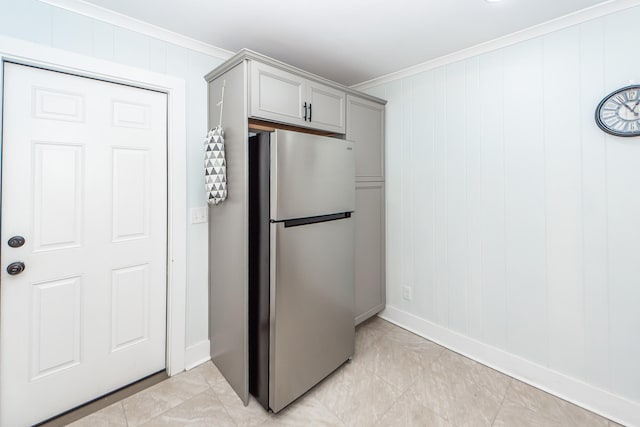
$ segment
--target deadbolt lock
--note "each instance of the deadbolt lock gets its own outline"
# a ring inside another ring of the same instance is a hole
[[[10,264],[9,264],[6,270],[9,275],[17,275],[23,272],[26,268],[24,263],[22,262],[14,262]]]
[[[12,236],[8,241],[8,245],[13,248],[17,248],[23,246],[25,242],[25,241],[24,237],[20,236]]]

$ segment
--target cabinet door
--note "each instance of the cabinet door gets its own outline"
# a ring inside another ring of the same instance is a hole
[[[263,119],[301,126],[305,126],[303,105],[306,100],[306,80],[301,77],[261,63],[250,61],[250,116]]]
[[[346,97],[344,92],[338,90],[312,81],[307,81],[307,99],[309,106],[308,122],[307,126],[319,129],[341,133],[345,133],[345,103]]]
[[[355,258],[355,323],[358,324],[384,309],[386,296],[385,285],[385,253],[384,182],[358,182],[356,186],[356,209],[354,214],[355,220],[356,247]]]
[[[348,95],[347,100],[347,139],[355,142],[356,158],[356,176],[358,181],[380,181],[384,179],[384,106],[356,96]]]

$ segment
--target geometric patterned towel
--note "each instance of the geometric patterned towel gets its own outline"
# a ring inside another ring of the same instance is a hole
[[[226,162],[224,140],[224,132],[220,125],[209,131],[204,143],[205,147],[205,184],[207,195],[207,201],[209,205],[216,205],[225,200],[227,196]]]

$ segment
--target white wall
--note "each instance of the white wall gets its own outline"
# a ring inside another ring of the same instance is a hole
[[[207,125],[207,104],[206,85],[203,76],[222,62],[223,58],[210,56],[132,31],[40,2],[36,0],[0,0],[0,34],[136,67],[182,78],[186,81],[187,167],[187,215],[190,207],[205,206],[204,180],[202,169],[203,155],[202,148]],[[188,245],[186,328],[187,363],[192,359],[208,355],[208,345],[201,345],[208,340],[207,237],[207,224],[188,225],[187,235]]]
[[[435,325],[468,339],[470,352],[487,345],[541,367],[572,378],[590,390],[609,392],[637,409],[636,424],[640,415],[640,138],[609,137],[597,128],[593,118],[596,105],[605,94],[634,81],[640,84],[640,57],[638,53],[640,6],[404,78],[387,81],[366,91],[387,100],[387,149],[387,317],[400,323],[415,319],[414,325]],[[413,301],[402,300],[402,286],[413,286]],[[556,385],[541,382],[543,387],[557,391]]]

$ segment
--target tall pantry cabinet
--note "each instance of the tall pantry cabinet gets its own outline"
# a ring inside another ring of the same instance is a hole
[[[357,325],[384,309],[386,296],[385,283],[385,194],[384,159],[385,149],[384,140],[385,130],[384,126],[385,120],[384,105],[349,93],[347,97],[347,127],[346,138],[355,142],[356,158],[356,211],[354,215],[356,227],[356,246],[355,321]]]

